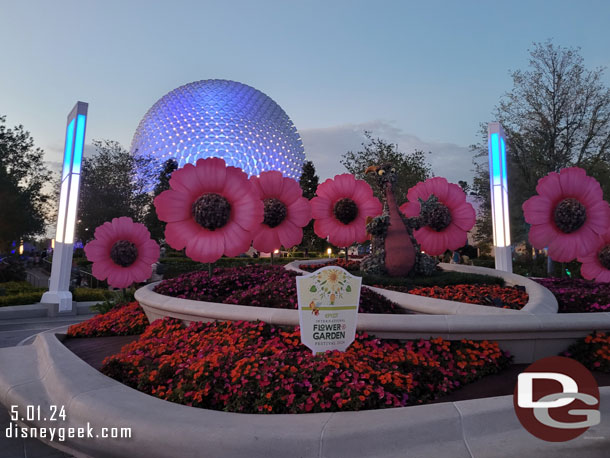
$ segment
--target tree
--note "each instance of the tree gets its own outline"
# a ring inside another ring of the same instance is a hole
[[[164,162],[158,176],[158,181],[154,188],[152,197],[153,199],[166,190],[170,188],[169,182],[172,174],[178,167],[178,163],[173,159],[169,159]],[[165,223],[158,219],[154,205],[150,205],[144,219],[145,224],[149,230],[152,238],[158,241],[165,238]]]
[[[398,151],[397,146],[378,138],[374,139],[370,132],[364,131],[367,142],[362,144],[362,151],[348,152],[342,156],[341,163],[347,170],[358,178],[367,181],[373,188],[377,197],[381,197],[375,185],[376,181],[373,176],[365,174],[365,170],[372,165],[382,165],[390,162],[395,168],[398,177],[395,187],[399,205],[405,202],[408,189],[425,180],[433,174],[423,151],[417,150],[410,154]]]
[[[310,161],[305,161],[303,165],[301,177],[299,183],[303,192],[303,196],[309,200],[316,196],[316,192],[319,182],[319,177],[317,176],[314,164]],[[313,226],[314,222],[312,219],[303,229],[303,239],[300,245],[307,255],[311,251],[323,251],[326,245],[326,241],[320,238],[316,235]]]
[[[608,165],[610,158],[610,90],[602,82],[604,68],[589,70],[585,68],[583,59],[578,50],[554,45],[548,41],[544,43],[535,43],[530,52],[529,69],[511,72],[513,87],[500,101],[494,112],[495,118],[502,123],[507,135],[507,165],[510,190],[512,236],[515,241],[524,240],[527,229],[521,211],[521,204],[534,194],[538,179],[553,171],[572,166],[582,167],[599,180],[606,196],[610,195],[610,171]],[[487,136],[485,127],[482,143],[474,145],[476,174],[479,181],[478,193],[487,202],[489,198],[489,184],[487,158]]]
[[[0,252],[7,252],[12,242],[42,233],[45,228],[46,215],[50,208],[49,195],[43,190],[44,186],[51,178],[51,173],[43,162],[43,150],[34,147],[34,142],[30,134],[20,125],[10,129],[5,126],[6,116],[0,116],[0,201],[3,215],[0,219]]]
[[[319,178],[316,173],[315,167],[312,161],[305,161],[303,164],[301,177],[299,183],[303,192],[304,197],[310,200],[316,196],[316,191],[319,184]]]
[[[148,192],[152,187],[154,172],[150,166],[152,161],[148,158],[141,156],[134,157],[116,141],[106,140],[101,141],[93,140],[97,152],[90,157],[85,157],[83,162],[76,237],[84,243],[93,238],[95,228],[107,221],[117,217],[126,216],[130,217],[137,222],[143,222],[151,202],[151,198]]]

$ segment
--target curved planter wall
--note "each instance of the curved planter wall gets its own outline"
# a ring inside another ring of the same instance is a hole
[[[498,342],[502,349],[514,355],[516,363],[530,363],[542,357],[555,355],[564,350],[578,338],[584,337],[593,330],[610,330],[610,312],[597,313],[567,314],[542,314],[520,313],[500,315],[466,315],[462,314],[442,315],[415,315],[359,314],[357,329],[382,338],[409,339],[427,338],[439,336],[449,340],[471,339],[476,340],[493,340]],[[196,301],[171,297],[158,294],[153,291],[156,282],[145,286],[136,291],[135,297],[141,305],[150,321],[167,316],[180,319],[187,323],[193,321],[232,320],[264,321],[280,325],[299,325],[298,310],[287,310]]]
[[[504,272],[493,269],[464,265],[440,263],[440,267],[444,270],[499,277],[503,279],[508,286],[523,286],[528,294],[528,303],[520,310],[505,309],[496,307],[470,304],[426,297],[366,286],[370,289],[380,294],[404,308],[418,313],[429,314],[450,315],[454,314],[479,315],[539,314],[557,313],[558,305],[555,296],[545,287],[527,278],[511,273]],[[305,274],[310,273],[298,268],[302,264],[327,264],[331,259],[303,261],[292,262],[286,265],[287,269]]]
[[[101,374],[71,352],[50,332],[38,336],[32,345],[0,349],[0,402],[8,408],[18,404],[20,416],[26,418],[26,405],[40,406],[42,412],[49,412],[51,405],[64,406],[67,418],[62,423],[39,421],[24,422],[31,427],[50,427],[81,428],[90,425],[96,434],[104,427],[131,428],[131,439],[67,438],[65,442],[50,442],[52,446],[78,457],[144,457],[148,458],[187,457],[281,458],[297,456],[307,458],[326,458],[427,456],[459,458],[489,457],[491,448],[495,458],[505,458],[517,456],[590,457],[598,456],[610,447],[606,418],[610,418],[610,387],[600,388],[602,424],[590,429],[585,435],[599,438],[594,441],[581,437],[566,443],[551,443],[538,440],[525,431],[514,414],[512,396],[371,411],[286,415],[266,415],[236,414],[188,407],[161,400],[136,391]]]

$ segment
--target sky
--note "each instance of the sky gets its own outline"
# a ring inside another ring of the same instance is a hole
[[[339,162],[343,153],[360,149],[365,129],[408,153],[416,149],[427,151],[434,174],[455,181],[472,178],[472,154],[468,146],[480,141],[480,123],[493,121],[492,113],[503,94],[512,89],[511,70],[526,69],[532,43],[550,40],[563,47],[579,47],[587,68],[610,67],[610,2],[602,0],[564,1],[434,1],[336,0],[308,1],[274,0],[72,1],[0,0],[0,42],[3,48],[0,69],[0,115],[6,115],[9,127],[20,123],[29,131],[51,165],[57,166],[62,156],[66,116],[78,99],[89,103],[87,140],[113,139],[129,148],[134,132],[145,113],[158,99],[175,88],[193,81],[219,78],[242,82],[266,93],[284,109],[302,136],[307,159],[312,160],[322,179],[346,172]],[[610,87],[610,73],[606,71],[603,82]]]

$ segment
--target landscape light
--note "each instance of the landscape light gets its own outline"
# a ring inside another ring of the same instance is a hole
[[[59,209],[55,239],[51,240],[54,251],[49,290],[42,295],[41,303],[58,304],[58,312],[72,312],[72,296],[69,289],[76,219],[84,145],[87,118],[88,104],[78,101],[68,116],[66,131],[63,167],[61,179]]]
[[[506,149],[505,132],[499,122],[493,122],[488,124],[488,144],[491,199],[492,212],[493,234],[495,257],[495,269],[508,272],[512,272],[512,255],[510,235],[510,229],[507,174],[506,167]]]

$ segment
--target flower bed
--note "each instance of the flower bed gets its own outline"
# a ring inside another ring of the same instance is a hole
[[[252,265],[239,268],[214,269],[213,276],[209,277],[207,272],[202,271],[189,273],[172,279],[164,280],[154,288],[157,293],[175,297],[203,301],[276,308],[291,309],[297,309],[296,290],[296,284],[295,277],[299,274],[287,270],[280,266],[270,266]],[[404,309],[378,294],[362,288],[359,313],[390,313],[394,314],[407,313]]]
[[[599,332],[595,332],[582,339],[569,347],[561,356],[569,357],[577,360],[590,370],[610,373],[610,334]]]
[[[528,299],[528,295],[523,287],[503,287],[496,285],[474,285],[464,284],[441,287],[427,287],[413,288],[401,286],[378,286],[376,287],[422,296],[473,304],[485,305],[519,310],[527,304]]]
[[[109,336],[132,335],[141,334],[149,324],[148,320],[141,307],[136,301],[131,303],[115,307],[106,313],[98,315],[84,322],[72,325],[68,329],[67,335],[71,337],[92,337]]]
[[[558,313],[572,313],[601,312],[610,311],[610,283],[599,283],[586,280],[574,279],[548,278],[539,278],[534,280],[536,281],[551,291],[557,299],[559,308]]]
[[[283,328],[260,322],[193,322],[186,328],[176,319],[166,318],[154,322],[137,341],[125,346],[119,354],[106,358],[102,369],[103,373],[141,391],[173,402],[210,409],[248,413],[293,413],[375,409],[421,404],[490,373],[496,373],[510,364],[510,358],[500,350],[496,343],[467,341],[449,342],[440,338],[405,342],[383,341],[360,334],[345,353],[335,351],[313,356],[310,350],[301,345],[298,328]]]
[[[356,272],[360,272],[360,260],[347,260],[347,261],[343,258],[339,258],[328,262],[323,265],[326,266],[337,266],[342,268],[352,273]],[[313,272],[321,268],[321,264],[309,264],[305,263],[299,265],[299,268],[305,271],[309,272]]]
[[[394,281],[384,281],[384,284],[372,284],[374,287],[411,294],[447,300],[467,303],[519,310],[527,304],[528,296],[523,287],[505,287],[500,285],[474,284],[452,284],[445,286],[417,286],[417,279],[408,278],[403,281],[399,278]],[[338,259],[324,265],[335,265],[354,272],[359,272],[359,261],[347,261],[343,259]],[[300,264],[298,268],[311,272],[319,269],[321,265]],[[450,272],[444,273],[446,277],[455,277],[458,281],[464,274]],[[469,280],[476,281],[487,281],[491,280],[478,275]],[[375,282],[376,278],[372,277],[365,277],[365,283]],[[444,281],[452,282],[453,278],[444,278]],[[421,280],[429,283],[427,278]]]

